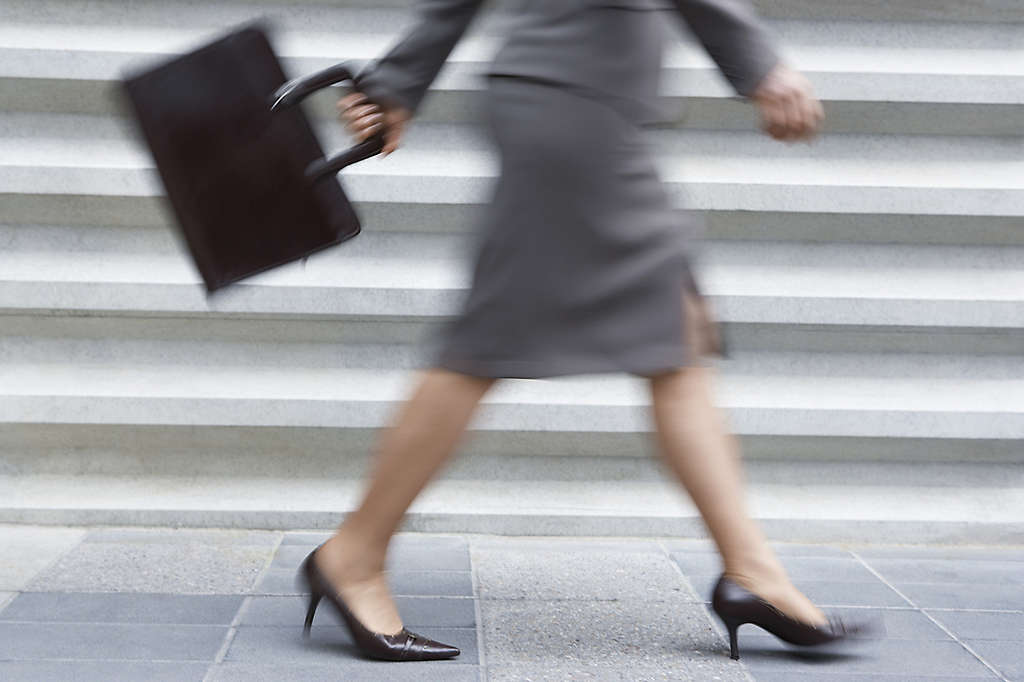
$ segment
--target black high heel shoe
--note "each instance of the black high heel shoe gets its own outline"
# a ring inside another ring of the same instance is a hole
[[[747,622],[758,626],[787,643],[802,646],[817,646],[845,639],[853,635],[873,630],[874,626],[868,622],[845,623],[839,618],[831,617],[828,624],[817,626],[812,626],[789,617],[767,602],[723,575],[719,578],[712,595],[712,607],[727,629],[730,641],[731,657],[734,661],[739,659],[737,632],[739,626]]]
[[[403,627],[398,633],[389,635],[370,631],[358,620],[336,594],[333,588],[318,568],[313,558],[317,550],[313,550],[304,560],[300,570],[300,575],[305,581],[310,593],[310,600],[304,625],[304,635],[308,637],[315,612],[321,599],[326,598],[340,613],[348,628],[356,645],[364,655],[373,658],[392,661],[413,661],[436,660],[451,658],[461,654],[458,648],[435,641],[410,631]]]

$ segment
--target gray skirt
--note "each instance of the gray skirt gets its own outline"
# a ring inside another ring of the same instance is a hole
[[[478,229],[471,286],[460,313],[441,327],[433,342],[437,366],[477,377],[538,378],[572,374],[622,372],[646,377],[691,364],[701,352],[722,352],[719,335],[691,273],[687,249],[693,226],[687,213],[672,207],[649,152],[642,130],[619,103],[565,86],[516,77],[489,76],[485,124],[500,154],[500,174]]]

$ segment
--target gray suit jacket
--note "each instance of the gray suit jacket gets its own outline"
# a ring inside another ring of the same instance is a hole
[[[690,27],[737,93],[747,97],[779,59],[771,38],[761,25],[748,0],[512,0],[512,24],[505,42],[492,61],[487,73],[528,76],[627,100],[642,107],[654,107],[660,74],[665,10],[676,13]],[[419,21],[388,53],[362,70],[357,79],[358,89],[382,104],[400,105],[415,113],[452,49],[465,32],[485,0],[418,0]]]

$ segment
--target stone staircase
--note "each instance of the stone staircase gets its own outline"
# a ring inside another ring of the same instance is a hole
[[[381,54],[413,17],[400,0],[257,0],[210,3],[184,0],[5,0],[0,6],[0,522],[329,528],[355,503],[375,440],[430,359],[431,331],[456,310],[468,284],[470,232],[496,172],[495,156],[476,124],[483,66],[500,42],[505,18],[500,5],[486,11],[452,55],[399,153],[362,163],[341,174],[366,227],[356,240],[263,275],[207,300],[161,202],[159,181],[116,92],[123,70],[183,49],[260,15],[273,19],[275,44],[293,76],[345,59],[364,60]],[[791,60],[810,76],[829,116],[825,135],[813,145],[783,145],[758,133],[754,109],[737,100],[682,26],[668,20],[676,44],[666,57],[662,92],[675,124],[650,130],[665,181],[679,204],[703,211],[708,228],[694,260],[734,352],[722,365],[719,397],[744,445],[752,506],[772,537],[789,540],[1022,543],[1024,532],[1024,10],[1016,0],[939,3],[922,0],[761,0],[758,4]],[[486,397],[454,462],[409,512],[409,529],[524,534],[701,534],[700,519],[655,457],[647,386],[635,377],[610,374],[502,382]],[[348,144],[332,113],[336,90],[308,103],[326,148]]]

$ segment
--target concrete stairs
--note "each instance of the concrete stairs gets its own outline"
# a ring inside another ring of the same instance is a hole
[[[124,69],[194,45],[233,25],[265,14],[276,22],[275,41],[291,73],[304,73],[342,59],[365,60],[381,53],[412,17],[402,1],[116,2],[112,0],[9,0],[0,7],[0,522],[331,528],[358,497],[373,445],[430,359],[434,330],[457,309],[468,284],[473,225],[496,173],[496,159],[476,124],[483,66],[502,36],[502,7],[487,11],[451,57],[400,153],[347,169],[341,177],[365,222],[365,232],[349,243],[257,277],[208,301],[169,221],[152,164],[127,120],[115,86]],[[812,541],[1024,542],[1024,10],[1011,0],[956,3],[768,0],[758,3],[789,55],[812,79],[830,117],[825,136],[813,145],[782,145],[758,133],[753,108],[733,98],[708,60],[681,29],[667,59],[662,91],[675,123],[649,131],[665,181],[676,202],[706,215],[706,234],[694,261],[734,351],[721,366],[720,400],[745,448],[753,509],[774,538]],[[503,381],[486,397],[456,458],[409,512],[408,528],[497,533],[612,534],[700,534],[700,520],[655,458],[647,386],[625,374]],[[332,114],[334,93],[324,93],[308,104],[326,148],[348,144]]]

